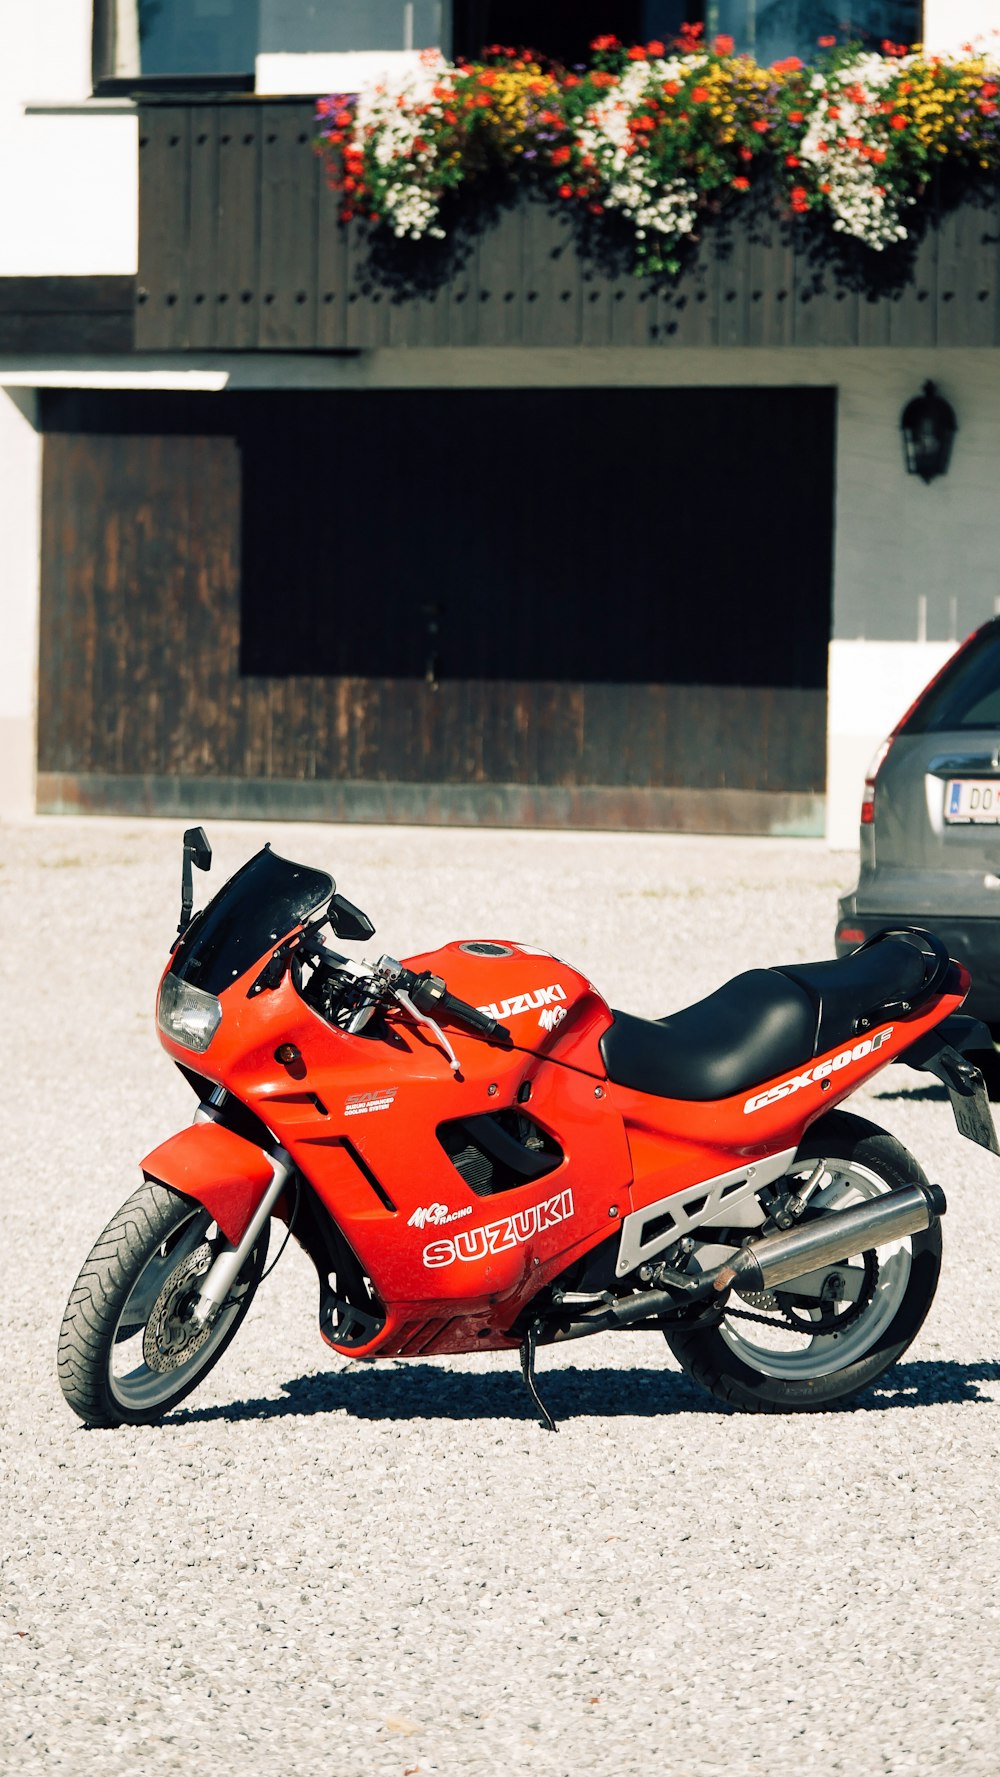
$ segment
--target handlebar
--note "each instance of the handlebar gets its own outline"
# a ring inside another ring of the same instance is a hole
[[[432,1016],[442,1012],[456,1022],[464,1025],[476,1034],[509,1046],[513,1043],[510,1031],[498,1021],[449,992],[443,979],[428,973],[410,977],[409,993],[418,1009]]]
[[[445,981],[427,971],[417,975],[387,955],[374,964],[350,961],[322,944],[313,932],[306,931],[298,946],[302,954],[327,967],[337,974],[349,975],[358,983],[369,982],[374,995],[373,1003],[386,993],[396,992],[408,998],[416,1012],[432,1020],[442,1016],[464,1026],[475,1034],[508,1047],[513,1045],[510,1031],[497,1020],[448,991]]]

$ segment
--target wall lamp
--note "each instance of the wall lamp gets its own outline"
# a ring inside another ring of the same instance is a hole
[[[924,382],[922,394],[909,401],[902,413],[900,422],[907,472],[920,476],[926,484],[947,471],[954,435],[958,428],[955,414],[951,406],[939,393],[933,381]]]

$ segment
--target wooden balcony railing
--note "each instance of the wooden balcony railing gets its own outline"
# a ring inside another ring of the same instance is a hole
[[[759,346],[993,346],[1000,342],[1000,205],[960,207],[928,227],[903,288],[881,294],[851,288],[796,247],[779,224],[707,228],[699,255],[674,288],[657,291],[633,276],[611,277],[578,253],[569,221],[537,201],[524,200],[476,237],[463,268],[429,295],[397,297],[372,277],[365,230],[357,223],[342,227],[313,148],[313,103],[264,100],[241,103],[161,104],[143,109],[140,120],[140,239],[135,346],[147,350],[328,351],[394,346]]]

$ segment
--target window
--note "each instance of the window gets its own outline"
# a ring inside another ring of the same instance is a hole
[[[449,9],[446,0],[96,0],[94,38],[95,86],[100,90],[166,82],[234,86],[252,91],[258,55],[307,55],[365,51],[414,51],[442,43]]]
[[[545,5],[533,0],[453,0],[453,42],[455,55],[474,58],[489,44],[532,48],[570,67],[589,59],[589,45],[598,34],[612,34],[629,44],[659,39],[669,43],[683,22],[697,23],[704,18],[704,7],[699,0],[599,0],[549,0]]]
[[[828,34],[854,38],[878,48],[886,38],[909,45],[922,39],[922,6],[918,0],[721,0],[547,0],[453,0],[454,53],[474,58],[489,43],[534,48],[568,65],[585,59],[594,36],[610,32],[627,44],[658,39],[670,44],[683,22],[703,24],[709,40],[721,32],[733,36],[737,50],[752,53],[763,65],[794,54],[808,61],[816,51],[818,37]]]
[[[727,0],[709,0],[705,8],[706,31],[710,36],[722,31],[733,36],[737,50],[749,52],[763,65],[794,54],[807,61],[815,54],[818,38],[825,35],[854,39],[877,49],[885,39],[909,45],[922,39],[922,6],[918,0]]]
[[[992,623],[983,628],[972,642],[958,653],[919,701],[901,730],[905,734],[941,733],[966,729],[1000,730],[1000,626]]]

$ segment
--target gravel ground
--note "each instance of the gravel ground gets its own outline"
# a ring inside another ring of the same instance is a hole
[[[958,1138],[944,1096],[904,1069],[890,1069],[855,1106],[898,1134],[949,1192],[943,1283],[923,1335],[883,1385],[847,1412],[763,1421],[726,1412],[679,1374],[658,1336],[611,1335],[541,1354],[542,1386],[562,1428],[550,1437],[533,1422],[512,1355],[351,1367],[319,1342],[312,1268],[294,1248],[262,1289],[235,1345],[191,1400],[156,1430],[85,1431],[56,1387],[53,1352],[65,1299],[92,1240],[135,1183],[137,1158],[190,1117],[191,1097],[155,1043],[151,1000],[179,902],[180,826],[172,823],[42,821],[0,828],[0,1005],[4,1034],[2,1318],[8,1356],[0,1386],[0,1771],[110,1777],[208,1771],[484,1777],[530,1769],[534,1777],[834,1773],[996,1773],[1000,1649],[995,1455],[1000,1427],[997,1301],[1000,1163]],[[830,955],[835,893],[852,881],[853,860],[809,842],[215,825],[216,883],[262,842],[333,868],[343,891],[375,917],[380,945],[398,955],[456,936],[514,934],[579,963],[619,1005],[654,1015],[698,997],[743,967]]]

